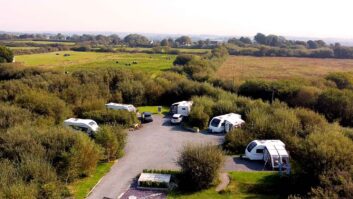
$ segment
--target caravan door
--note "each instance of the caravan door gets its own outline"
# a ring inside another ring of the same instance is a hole
[[[231,123],[227,122],[225,124],[225,128],[224,126],[225,130],[226,134],[227,133],[231,131],[233,129],[233,125]]]

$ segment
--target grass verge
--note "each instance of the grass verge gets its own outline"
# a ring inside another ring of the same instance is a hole
[[[74,182],[69,185],[69,189],[71,193],[75,199],[81,199],[85,198],[90,191],[106,173],[109,172],[110,169],[114,162],[110,162],[106,163],[100,163],[97,167],[95,171],[91,176],[78,180]]]
[[[230,172],[231,182],[225,191],[219,193],[215,191],[215,186],[205,190],[193,193],[187,193],[173,192],[168,195],[168,199],[177,199],[181,198],[186,199],[200,199],[198,198],[207,199],[216,199],[251,198],[269,199],[276,198],[280,198],[276,191],[278,186],[281,182],[277,172],[245,172],[238,171],[234,172]]]

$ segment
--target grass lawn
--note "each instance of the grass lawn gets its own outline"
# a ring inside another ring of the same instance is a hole
[[[280,198],[280,195],[274,195],[275,191],[272,191],[274,186],[280,183],[279,178],[277,172],[242,172],[230,172],[231,182],[226,191],[222,193],[218,193],[215,191],[215,187],[202,191],[194,193],[186,194],[174,193],[168,194],[168,199],[177,199],[181,198],[186,199],[223,199],[246,198],[256,198],[265,199]]]
[[[69,185],[69,189],[75,199],[82,199],[86,197],[89,192],[98,182],[110,169],[114,162],[111,162],[107,163],[100,163],[97,167],[95,172],[90,176],[79,180],[74,182]]]
[[[158,106],[140,106],[142,107],[137,107],[138,111],[139,109],[139,112],[143,113],[141,112],[151,112],[153,114],[158,114]],[[161,113],[164,114],[170,113],[169,112],[169,107],[163,106],[162,105],[162,109]]]
[[[353,59],[331,59],[309,58],[280,57],[263,57],[241,56],[230,56],[218,70],[217,75],[222,78],[233,80],[236,82],[242,82],[246,80],[253,79],[278,80],[279,79],[296,79],[313,80],[324,77],[326,75],[331,72],[344,72],[353,71]]]
[[[64,71],[72,71],[84,69],[94,69],[104,67],[119,67],[143,70],[143,71],[155,73],[164,70],[168,69],[172,67],[172,63],[175,59],[175,55],[148,54],[138,53],[108,53],[86,52],[62,51],[58,52],[54,52],[39,54],[24,55],[16,56],[16,62],[21,62],[24,66],[35,67],[40,67],[54,69]],[[64,54],[70,54],[70,56],[64,56]],[[133,62],[138,62],[134,65]]]

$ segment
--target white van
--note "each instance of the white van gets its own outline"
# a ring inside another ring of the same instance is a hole
[[[285,164],[289,163],[289,157],[288,153],[285,148],[285,144],[282,141],[278,140],[255,140],[251,142],[250,142],[246,148],[245,151],[245,157],[251,160],[261,160],[265,161],[265,165],[269,165],[272,169],[279,168],[280,163],[281,164]]]
[[[133,105],[129,104],[121,104],[110,102],[112,103],[105,104],[105,105],[108,109],[117,110],[126,110],[130,112],[136,112],[136,108]]]
[[[64,123],[65,126],[69,126],[76,130],[84,131],[85,132],[90,135],[94,134],[99,128],[98,124],[93,120],[89,119],[69,118],[71,119],[69,119],[65,120]]]
[[[179,114],[183,116],[188,116],[190,113],[193,102],[191,101],[181,101],[179,102],[174,103],[171,105],[170,112],[173,114]]]
[[[211,119],[208,129],[211,133],[221,133],[225,132],[227,133],[231,131],[234,128],[240,127],[241,125],[245,123],[245,121],[241,119],[241,115],[233,113],[229,113],[229,114],[217,116]]]

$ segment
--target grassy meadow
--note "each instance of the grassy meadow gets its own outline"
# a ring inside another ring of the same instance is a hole
[[[123,67],[127,68],[143,70],[143,71],[155,73],[159,71],[168,69],[172,66],[172,62],[175,60],[175,55],[150,54],[136,53],[108,53],[86,52],[61,51],[59,52],[53,52],[40,54],[36,54],[24,55],[16,56],[16,61],[27,67],[39,67],[51,69],[55,69],[63,71],[73,71],[83,69],[92,69],[104,67]],[[64,54],[70,54],[70,56],[64,56]],[[134,61],[137,64],[133,64]]]
[[[7,41],[3,41],[3,43],[16,43],[23,44],[27,43],[40,44],[53,44],[70,45],[75,45],[75,42],[68,42],[52,41],[41,41],[25,40],[5,40]]]
[[[224,192],[218,193],[215,190],[215,186],[209,189],[194,193],[182,194],[178,193],[174,193],[168,194],[168,199],[200,199],[198,198],[207,199],[221,199],[244,198],[249,198],[270,199],[280,198],[280,196],[274,194],[267,194],[261,193],[265,189],[270,189],[275,186],[279,184],[279,177],[277,172],[245,172],[237,171],[235,172],[231,172],[229,173],[231,181],[227,188]],[[255,193],[259,191],[260,193]]]
[[[346,72],[353,71],[353,59],[331,59],[309,58],[280,57],[263,57],[241,56],[229,56],[229,57],[218,70],[217,75],[222,78],[233,80],[237,82],[242,82],[246,80],[253,79],[278,80],[281,79],[314,79],[322,77],[331,72]]]

